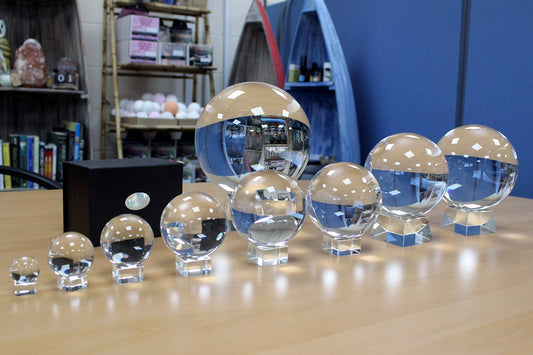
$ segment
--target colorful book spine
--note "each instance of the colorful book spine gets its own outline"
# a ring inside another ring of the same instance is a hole
[[[81,132],[82,128],[80,123],[72,121],[62,121],[62,126],[73,133],[74,138],[72,155],[71,156],[71,160],[76,161],[80,160],[80,146]]]
[[[19,144],[20,138],[18,134],[10,134],[10,148],[11,166],[15,168],[19,168],[20,166],[20,157],[19,159],[20,152],[20,148]],[[12,177],[12,187],[15,188],[21,187],[21,179],[17,177]]]
[[[21,134],[19,136],[19,167],[22,169],[28,169],[28,154],[27,139],[27,135]],[[28,188],[28,181],[24,179],[20,179],[20,187],[24,188]]]
[[[39,172],[39,150],[40,140],[39,136],[34,135],[36,136],[33,136],[34,140],[33,149],[34,156],[33,154],[33,172],[38,174]],[[39,188],[39,184],[35,183],[33,188],[37,189]]]
[[[8,142],[2,142],[2,146],[3,164],[6,166],[11,166],[10,151],[10,143]],[[5,189],[11,189],[12,187],[12,177],[9,175],[4,175],[4,185]]]
[[[34,153],[33,148],[34,150],[34,137],[30,135],[29,134],[26,138],[27,153],[26,158],[26,166],[27,170],[32,171],[33,171]],[[31,181],[27,181],[27,187],[33,189],[35,184]]]

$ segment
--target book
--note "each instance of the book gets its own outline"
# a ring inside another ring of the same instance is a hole
[[[52,131],[47,133],[47,138],[48,142],[57,145],[57,164],[56,168],[57,172],[56,177],[57,175],[57,181],[63,181],[63,162],[67,160],[68,154],[67,150],[68,138],[69,132],[64,129],[55,129]]]
[[[72,121],[62,121],[61,123],[64,128],[71,132],[73,132],[73,139],[71,155],[69,160],[76,161],[80,161],[80,156],[79,152],[80,152],[81,126],[82,126],[80,123]]]
[[[15,168],[19,168],[20,160],[19,155],[20,151],[19,142],[20,139],[19,134],[10,134],[10,150],[11,166]],[[12,186],[13,188],[17,188],[21,186],[20,178],[16,177],[12,177]]]
[[[33,172],[38,174],[39,172],[39,151],[40,137],[36,135],[34,135],[33,154],[34,152],[33,161]],[[35,183],[34,184],[34,188],[37,189],[39,188],[39,184]]]
[[[45,143],[43,142],[39,142],[39,174],[46,176],[45,173]]]
[[[27,135],[23,134],[19,134],[19,168],[23,169],[28,170],[28,158],[27,139]],[[20,187],[24,188],[28,188],[28,181],[24,179],[20,179]]]
[[[4,180],[4,174],[0,174],[0,189],[5,189]],[[3,156],[3,154],[0,154],[0,165],[4,165]],[[4,140],[0,139],[0,146],[2,145],[3,141]]]
[[[11,166],[10,151],[10,143],[8,142],[2,142],[2,146],[3,164],[6,166]],[[5,189],[11,189],[12,187],[12,177],[9,175],[4,175],[4,183]]]
[[[27,170],[32,171],[33,171],[34,153],[33,148],[34,150],[34,136],[29,135],[27,136],[26,137],[26,145],[27,149],[26,160],[26,166]],[[31,181],[27,181],[27,187],[33,189],[35,184]]]

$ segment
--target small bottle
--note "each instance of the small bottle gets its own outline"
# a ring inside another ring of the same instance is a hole
[[[332,81],[332,77],[331,64],[330,62],[324,62],[323,71],[323,80],[324,82],[328,82]]]
[[[289,70],[288,81],[291,82],[298,82],[299,80],[299,73],[300,75],[299,65],[295,64],[290,64],[289,66]]]
[[[299,79],[298,81],[300,82],[304,82],[308,81],[309,77],[307,66],[306,61],[307,63],[307,57],[305,56],[303,56],[301,60],[300,70]]]

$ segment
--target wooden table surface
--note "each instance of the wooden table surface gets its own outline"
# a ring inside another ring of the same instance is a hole
[[[251,353],[350,354],[468,354],[533,353],[533,200],[509,197],[494,209],[498,233],[486,236],[464,237],[438,228],[444,205],[440,205],[428,215],[432,225],[433,243],[403,248],[364,237],[360,256],[334,257],[321,252],[321,235],[308,219],[299,234],[289,242],[289,262],[285,265],[261,268],[248,262],[246,241],[235,232],[230,233],[220,248],[213,255],[211,275],[186,278],[176,273],[173,254],[166,248],[161,238],[157,238],[151,256],[145,263],[145,282],[118,286],[111,278],[111,265],[98,246],[93,268],[88,272],[88,289],[69,293],[57,290],[55,277],[47,263],[46,254],[51,239],[62,232],[62,191],[0,192],[0,354],[52,353],[67,352],[89,354],[186,353],[247,354]],[[13,257],[29,254],[39,260],[41,267],[37,295],[14,297],[8,269]],[[221,195],[210,183],[184,185],[186,191],[199,190]]]

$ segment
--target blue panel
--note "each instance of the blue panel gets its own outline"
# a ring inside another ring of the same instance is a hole
[[[434,141],[438,141],[446,132],[454,127],[456,103],[462,1],[418,0],[390,1],[380,0],[355,0],[349,1],[325,0],[339,36],[350,74],[356,105],[363,162],[368,153],[379,140],[391,134],[409,132],[421,134]]]
[[[498,130],[510,140],[517,152],[519,164],[517,183],[512,193],[514,195],[533,198],[533,163],[533,151],[530,140],[533,130],[533,2],[529,0],[493,0],[489,1],[479,0],[472,0],[468,57],[467,65],[464,124],[477,123],[486,125]]]

